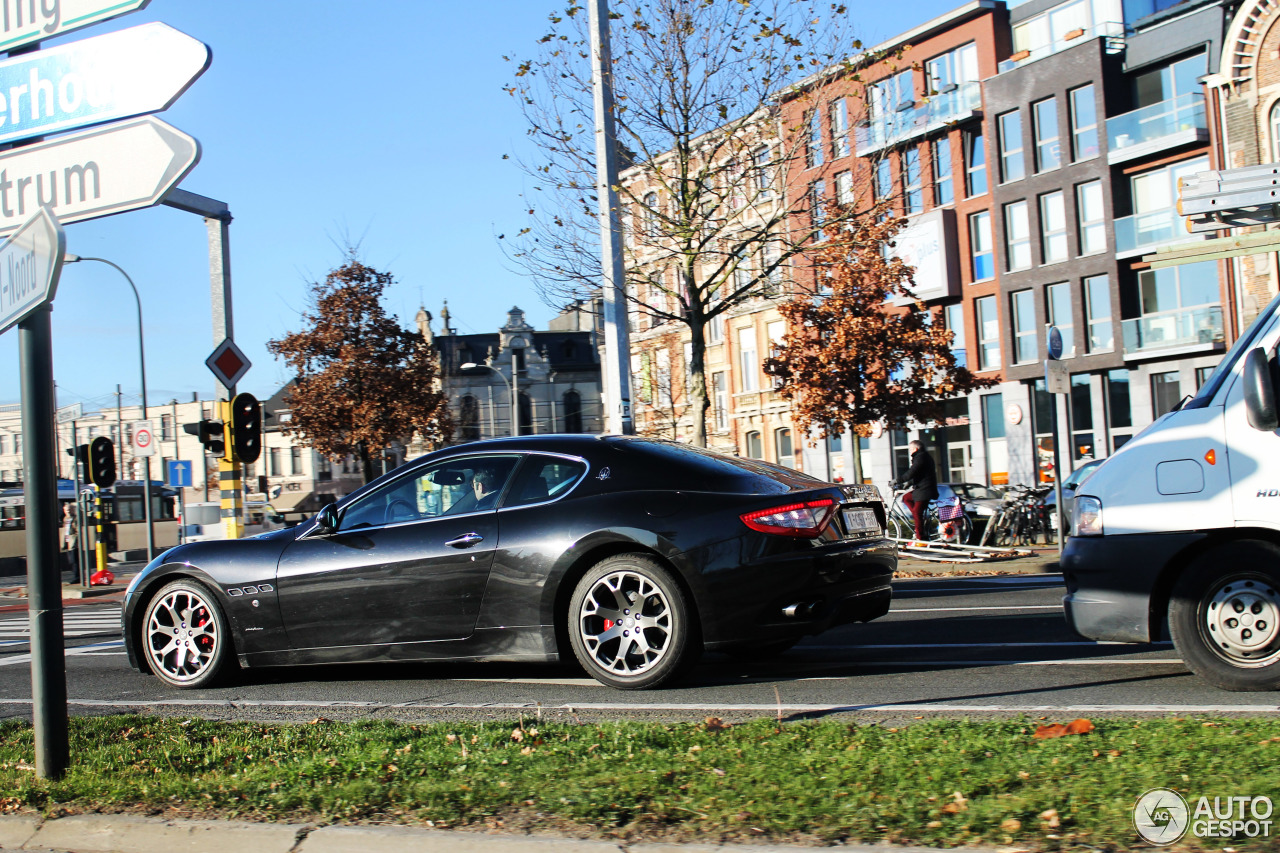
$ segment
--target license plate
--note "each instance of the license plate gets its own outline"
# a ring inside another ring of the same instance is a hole
[[[844,509],[843,513],[846,530],[850,534],[859,534],[869,532],[880,532],[880,526],[874,512],[868,509]]]

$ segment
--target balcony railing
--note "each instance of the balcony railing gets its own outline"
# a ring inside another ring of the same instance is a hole
[[[997,73],[1003,73],[1065,50],[1082,44],[1095,37],[1107,38],[1106,47],[1107,53],[1116,53],[1123,49],[1125,28],[1122,22],[1103,22],[1089,28],[1082,28],[1073,32],[1070,38],[1065,38],[1015,53],[1012,57],[999,63]]]
[[[1134,158],[1187,142],[1206,139],[1208,133],[1203,92],[1194,92],[1144,107],[1106,120],[1109,149],[1109,161],[1113,163]]]
[[[1182,349],[1207,348],[1224,342],[1222,307],[1218,305],[1200,306],[1153,314],[1122,321],[1124,350],[1126,355],[1142,354],[1177,348]]]
[[[1170,244],[1202,239],[1205,235],[1189,234],[1184,225],[1184,220],[1174,207],[1146,212],[1115,219],[1114,224],[1117,257],[1122,258]]]
[[[973,81],[960,84],[949,91],[933,95],[917,106],[891,113],[855,129],[856,151],[858,155],[863,155],[926,133],[938,127],[975,115],[981,109],[981,86],[979,82]]]

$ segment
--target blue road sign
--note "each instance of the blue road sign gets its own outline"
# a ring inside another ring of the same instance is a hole
[[[172,488],[192,487],[192,461],[170,460],[168,463],[167,484]]]
[[[208,46],[162,23],[152,23],[0,61],[0,144],[163,110],[169,107],[208,66],[211,54]],[[7,207],[24,194],[30,194],[33,207],[47,203],[56,186],[13,185],[0,178],[0,203]]]

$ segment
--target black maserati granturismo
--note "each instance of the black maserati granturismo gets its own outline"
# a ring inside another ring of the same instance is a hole
[[[704,650],[749,656],[773,655],[832,626],[877,618],[889,609],[897,549],[885,536],[885,509],[871,486],[831,484],[783,467],[665,441],[620,436],[548,435],[484,441],[449,447],[401,466],[296,526],[244,539],[183,544],[155,558],[128,586],[122,628],[131,665],[181,689],[208,686],[235,668],[382,661],[558,661],[572,653],[589,674],[606,685],[625,689],[656,688],[683,673]]]

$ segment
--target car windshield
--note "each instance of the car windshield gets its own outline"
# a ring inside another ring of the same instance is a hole
[[[983,485],[975,484],[960,484],[953,487],[960,494],[968,500],[1001,500],[1003,496],[1001,492]]]

